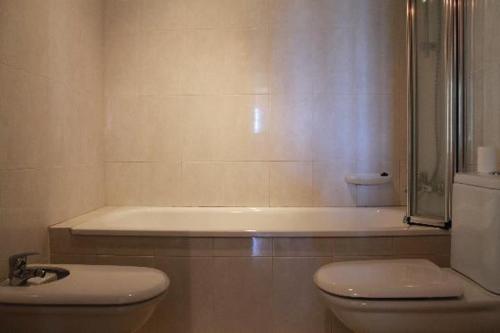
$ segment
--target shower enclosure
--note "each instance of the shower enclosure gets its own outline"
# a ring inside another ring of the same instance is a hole
[[[500,43],[499,32],[500,0],[407,0],[408,63],[408,128],[409,132],[408,159],[408,210],[406,220],[408,224],[421,224],[447,228],[451,225],[451,202],[453,177],[456,172],[477,172],[476,154],[478,146],[488,146],[500,151]]]
[[[406,223],[417,224],[448,228],[451,223],[451,192],[454,173],[457,167],[456,138],[457,132],[460,88],[458,66],[460,62],[459,51],[459,9],[455,0],[407,0],[408,80],[408,207]]]

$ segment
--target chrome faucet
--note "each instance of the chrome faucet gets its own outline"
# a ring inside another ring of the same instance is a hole
[[[44,277],[46,273],[45,270],[39,267],[32,267],[34,268],[27,267],[28,256],[34,255],[38,255],[40,253],[36,253],[22,253],[13,255],[9,257],[9,286],[21,286],[26,285],[27,281],[32,278],[37,277]]]

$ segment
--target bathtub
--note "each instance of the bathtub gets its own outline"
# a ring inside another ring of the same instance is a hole
[[[330,262],[352,260],[410,258],[425,258],[447,268],[450,262],[450,233],[439,229],[410,226],[403,223],[404,209],[400,207],[374,208],[173,208],[151,207],[105,207],[53,226],[49,230],[51,263],[56,264],[95,264],[155,267],[165,272],[172,280],[171,291],[152,319],[159,331],[177,332],[200,331],[215,325],[234,325],[235,312],[244,314],[238,322],[264,314],[273,314],[268,319],[277,325],[277,331],[290,331],[283,323],[289,323],[290,312],[306,318],[307,325],[302,331],[326,332],[330,330],[330,319],[317,314],[328,313],[322,304],[312,283],[312,276],[319,267]],[[173,321],[190,324],[197,323],[195,328],[180,326]]]
[[[233,237],[359,237],[382,236],[427,235],[443,233],[443,230],[414,226],[409,226],[403,223],[405,212],[404,207],[364,208],[356,207],[320,208],[180,208],[152,207],[105,207],[54,226],[58,228],[69,228],[74,235],[140,236]]]

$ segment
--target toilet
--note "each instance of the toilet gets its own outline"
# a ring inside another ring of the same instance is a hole
[[[500,177],[469,174],[456,175],[453,196],[453,214],[451,260],[451,268],[441,268],[426,259],[371,260],[332,263],[322,267],[314,274],[314,281],[322,297],[330,309],[346,327],[357,333],[440,332],[468,333],[473,332],[500,332]]]
[[[135,332],[146,323],[169,286],[169,279],[164,273],[156,269],[139,267],[79,265],[57,265],[57,268],[67,270],[70,274],[61,279],[44,283],[35,281],[30,282],[25,286],[10,286],[7,280],[0,284],[0,332],[31,333],[60,333],[64,332],[81,333],[87,332],[122,333],[128,333]],[[47,265],[43,267],[55,267],[55,265]]]

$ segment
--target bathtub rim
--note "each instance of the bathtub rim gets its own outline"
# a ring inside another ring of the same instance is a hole
[[[71,234],[78,236],[157,237],[227,237],[231,238],[272,237],[347,237],[373,237],[396,236],[440,236],[448,235],[450,231],[435,228],[416,226],[410,226],[404,223],[401,217],[401,224],[394,224],[394,227],[376,228],[362,228],[322,230],[210,230],[189,230],[129,229],[123,228],[117,229],[90,228],[82,229],[78,227],[90,220],[104,216],[105,214],[116,213],[121,210],[162,209],[171,209],[179,211],[200,211],[204,210],[216,212],[228,212],[232,210],[241,210],[251,212],[255,210],[262,211],[274,211],[279,212],[286,211],[324,211],[340,209],[381,210],[387,210],[404,212],[404,206],[376,207],[176,207],[122,206],[105,206],[54,225],[50,226],[51,229],[70,229]]]

